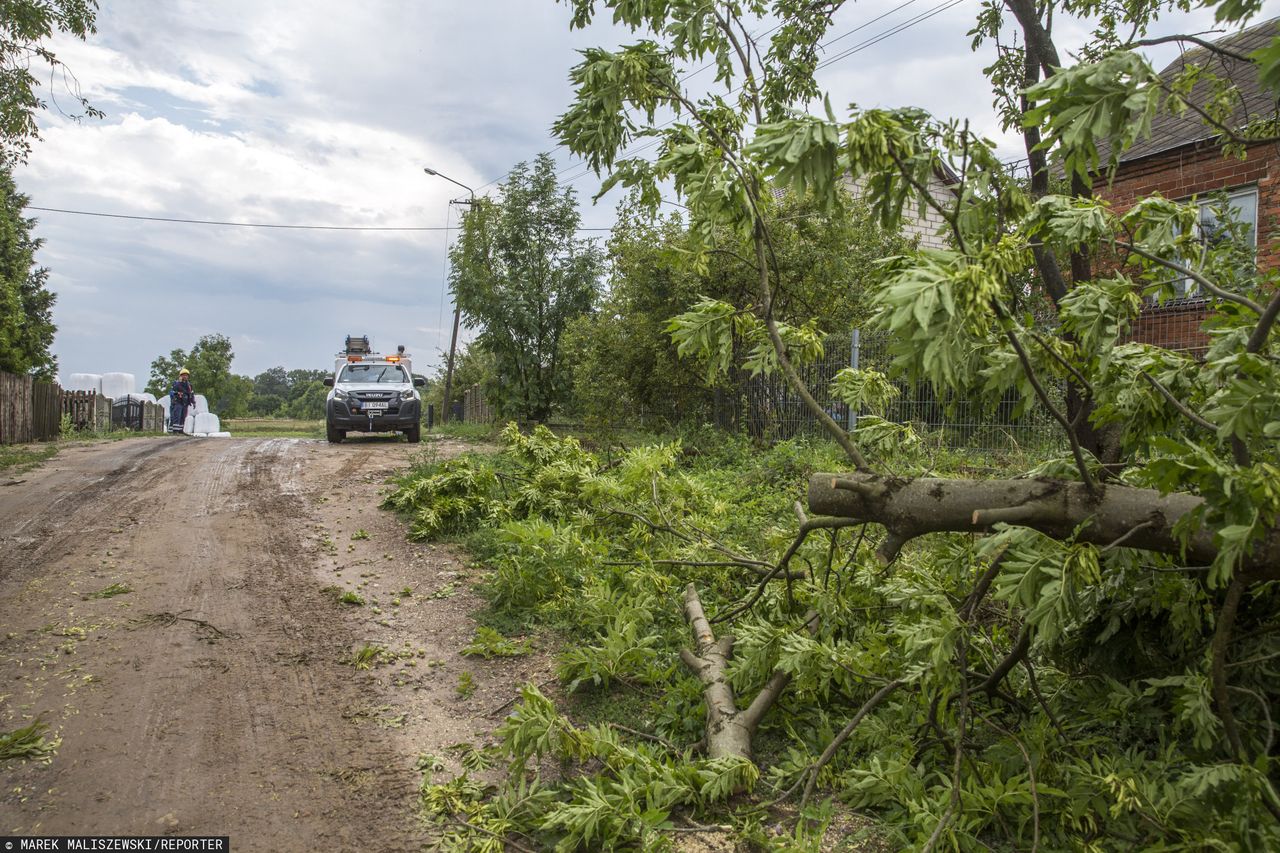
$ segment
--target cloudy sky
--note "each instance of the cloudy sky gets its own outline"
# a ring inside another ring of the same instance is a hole
[[[39,211],[40,262],[51,269],[60,373],[126,371],[145,384],[150,360],[213,332],[228,335],[235,345],[235,371],[251,376],[269,367],[324,367],[347,333],[366,333],[387,350],[402,342],[417,356],[415,371],[428,373],[448,346],[451,309],[445,287],[446,250],[461,211],[448,203],[467,192],[421,170],[427,165],[481,192],[492,192],[511,165],[551,150],[583,200],[584,227],[609,228],[616,197],[589,204],[599,181],[555,146],[548,127],[571,100],[567,73],[582,47],[623,43],[630,35],[603,25],[571,33],[568,8],[551,0],[365,0],[102,0],[97,32],[85,43],[60,38],[53,46],[105,119],[76,122],[51,109],[41,117],[43,139],[16,178],[33,206],[118,215],[288,225],[433,229],[413,231],[300,230],[167,223]],[[981,68],[992,56],[970,52],[968,36],[978,0],[876,0],[848,4],[836,17],[821,80],[834,105],[921,106],[941,116],[966,117],[994,138],[999,138]],[[1165,31],[1197,32],[1211,28],[1211,14],[1170,21]],[[1003,141],[1009,156],[1019,155],[1013,140]],[[1073,34],[1060,28],[1062,44],[1073,44]]]

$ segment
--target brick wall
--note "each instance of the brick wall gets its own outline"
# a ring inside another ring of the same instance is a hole
[[[1138,199],[1158,192],[1168,198],[1181,200],[1218,191],[1256,186],[1258,191],[1257,247],[1260,269],[1267,270],[1280,266],[1280,154],[1275,145],[1257,145],[1249,147],[1243,160],[1233,156],[1226,157],[1211,142],[1208,147],[1186,146],[1121,165],[1113,182],[1098,189],[1098,195],[1110,201],[1118,213],[1126,210]]]
[[[1097,195],[1111,202],[1117,213],[1122,213],[1141,198],[1157,193],[1176,201],[1220,191],[1256,187],[1258,194],[1257,225],[1257,248],[1259,269],[1269,270],[1280,266],[1280,164],[1280,152],[1275,145],[1255,145],[1248,148],[1244,159],[1224,155],[1211,141],[1206,145],[1189,145],[1120,165],[1112,184],[1098,187]],[[1210,341],[1201,328],[1207,314],[1207,303],[1187,300],[1169,304],[1146,306],[1134,325],[1128,340],[1156,345],[1169,349],[1202,352]]]
[[[1206,350],[1209,344],[1209,338],[1201,328],[1207,316],[1207,303],[1199,300],[1181,300],[1173,303],[1146,306],[1134,322],[1126,339],[1130,342],[1151,344],[1167,349],[1187,352],[1198,355]]]
[[[941,249],[950,249],[950,230],[940,213],[928,205],[920,210],[913,200],[904,208],[901,230],[907,238],[918,237],[922,247]],[[944,206],[948,207],[955,203],[954,196],[946,183],[936,175],[931,180],[928,186],[929,193]],[[845,179],[845,188],[855,197],[861,196],[864,179],[852,181],[846,174]]]

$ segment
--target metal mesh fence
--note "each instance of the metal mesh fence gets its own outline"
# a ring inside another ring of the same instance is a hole
[[[1014,415],[1022,401],[1013,391],[994,404],[951,394],[940,394],[927,384],[913,388],[904,381],[894,381],[900,393],[885,413],[886,420],[911,425],[919,434],[945,447],[999,450],[1054,447],[1063,443],[1061,428],[1041,402],[1030,399],[1021,415]],[[766,441],[784,440],[795,436],[821,433],[821,425],[781,375],[751,377],[744,373],[736,384],[717,393],[716,422],[724,428],[740,430]],[[888,331],[856,331],[848,335],[830,337],[825,343],[825,356],[820,362],[798,369],[802,379],[823,410],[844,427],[853,429],[859,415],[831,394],[832,381],[843,367],[854,366],[889,373]],[[1050,384],[1046,390],[1056,406],[1063,406],[1064,389]]]
[[[1206,299],[1186,298],[1146,305],[1130,328],[1126,341],[1149,344],[1184,353],[1194,357],[1201,356],[1208,348],[1209,338],[1202,327],[1209,313],[1210,304]]]

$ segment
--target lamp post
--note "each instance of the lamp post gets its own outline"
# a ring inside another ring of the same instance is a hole
[[[450,347],[447,363],[443,402],[442,423],[448,423],[452,409],[451,398],[451,389],[455,360],[456,346],[460,321],[460,308],[455,297],[455,309],[453,317],[452,331]],[[435,170],[425,166],[423,171],[428,175],[442,178],[469,191],[471,198],[469,204],[474,206],[475,198],[475,193],[474,189]]]

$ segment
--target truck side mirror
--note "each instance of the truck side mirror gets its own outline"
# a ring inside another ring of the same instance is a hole
[[[414,376],[413,383],[415,387],[424,387],[426,384],[426,379],[421,376]]]
[[[326,376],[323,380],[323,384],[327,387],[334,387],[334,377],[330,376]]]

